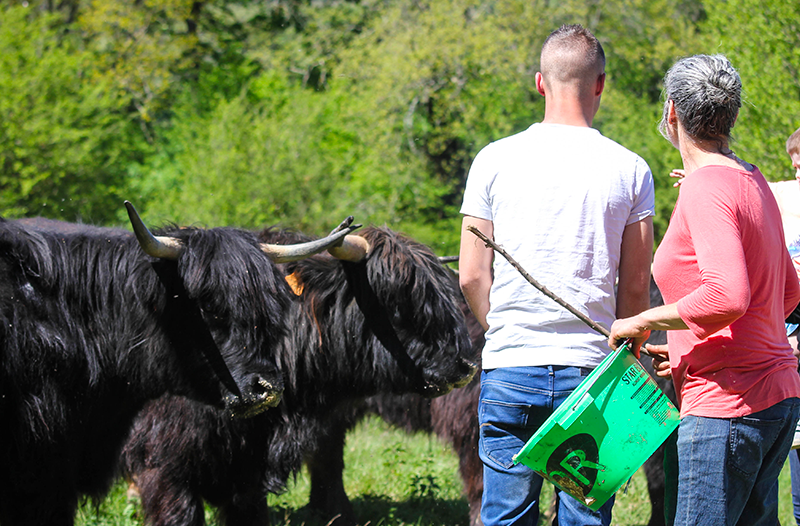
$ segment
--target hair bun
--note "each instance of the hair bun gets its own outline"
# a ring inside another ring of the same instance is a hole
[[[717,70],[712,73],[708,79],[708,85],[706,91],[706,95],[711,102],[717,104],[725,105],[733,101],[737,98],[741,88],[739,79],[737,75],[732,75],[729,71],[723,70]]]

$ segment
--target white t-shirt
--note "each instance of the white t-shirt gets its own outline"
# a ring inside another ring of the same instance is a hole
[[[487,145],[476,157],[469,172],[461,214],[493,221],[494,239],[538,282],[603,326],[609,328],[615,317],[616,300],[614,287],[619,263],[622,234],[626,226],[654,215],[654,190],[651,171],[643,159],[591,128],[539,123],[522,132]],[[482,359],[484,369],[520,366],[555,365],[594,367],[610,352],[605,338],[530,284],[501,255],[495,255],[487,334]]]

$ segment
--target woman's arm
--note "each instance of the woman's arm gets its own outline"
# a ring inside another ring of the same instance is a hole
[[[683,181],[675,215],[683,232],[681,242],[690,243],[696,259],[693,266],[691,253],[681,255],[692,267],[684,267],[685,271],[698,273],[693,279],[699,278],[699,286],[678,300],[676,306],[683,321],[696,337],[703,339],[733,323],[747,311],[750,301],[750,284],[739,216],[740,207],[748,205],[742,199],[737,181],[739,176],[727,169],[718,167],[705,167],[697,171]]]
[[[631,317],[616,320],[611,326],[609,340],[609,346],[615,350],[621,342],[627,338],[633,339],[633,352],[638,358],[640,348],[652,330],[679,330],[688,328],[687,324],[683,321],[678,312],[677,305],[673,303],[652,308]]]

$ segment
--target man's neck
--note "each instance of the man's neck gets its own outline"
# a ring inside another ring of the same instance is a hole
[[[549,124],[558,124],[582,127],[591,127],[595,113],[594,104],[585,103],[581,103],[573,99],[567,100],[562,100],[554,97],[552,98],[547,98],[545,104],[545,115],[542,122]]]

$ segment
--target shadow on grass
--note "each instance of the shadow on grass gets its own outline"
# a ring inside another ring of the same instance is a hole
[[[359,525],[382,526],[395,526],[411,524],[421,526],[469,526],[469,509],[466,500],[462,498],[454,500],[431,498],[414,499],[398,502],[386,496],[362,495],[351,500]],[[337,526],[337,522],[317,514],[307,506],[298,509],[276,506],[270,508],[270,525],[275,526],[328,526]]]

